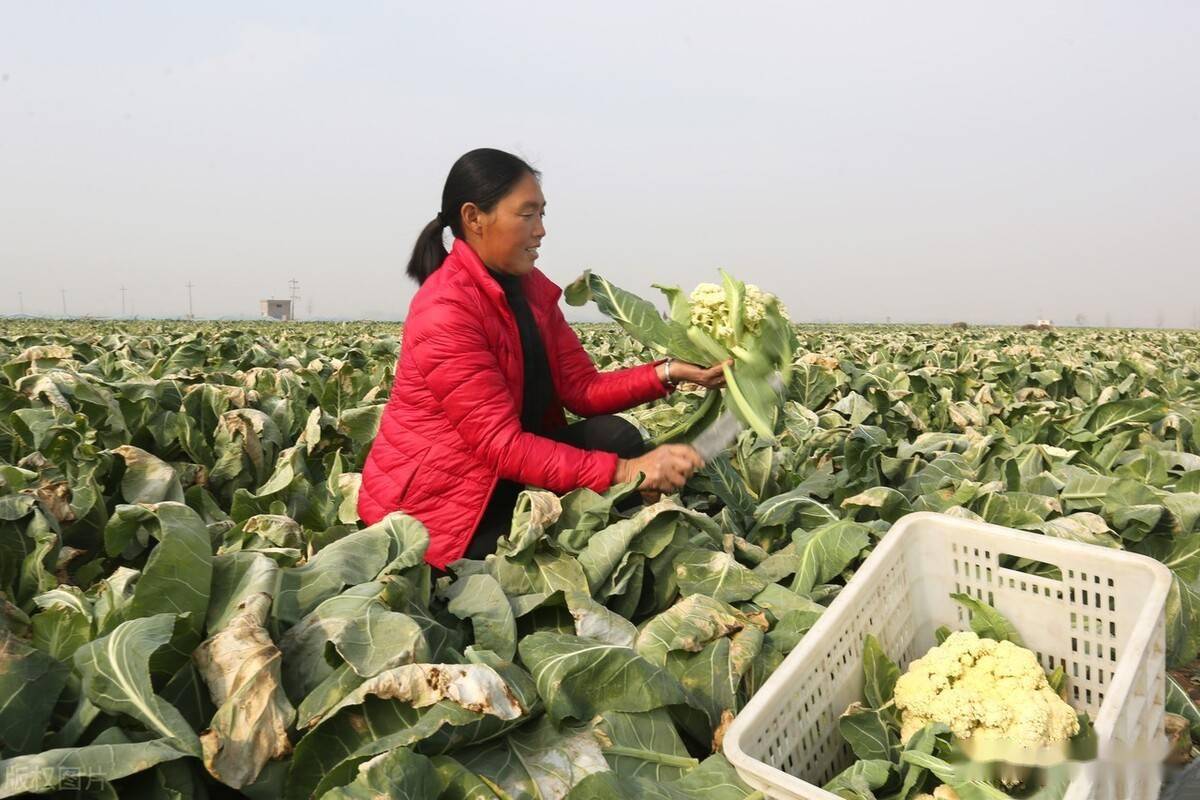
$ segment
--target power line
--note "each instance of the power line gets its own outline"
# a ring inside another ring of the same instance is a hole
[[[297,311],[296,302],[300,298],[299,291],[299,281],[293,277],[288,283],[290,292],[291,320],[295,320]]]

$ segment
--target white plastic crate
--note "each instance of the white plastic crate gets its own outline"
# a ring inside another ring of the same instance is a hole
[[[840,595],[732,723],[723,742],[725,754],[745,781],[774,799],[839,800],[820,787],[855,760],[837,729],[838,718],[851,702],[862,700],[862,640],[871,632],[902,669],[937,643],[934,632],[942,624],[956,630],[969,629],[969,612],[948,596],[953,592],[968,593],[991,604],[1015,624],[1026,645],[1048,670],[1064,666],[1068,701],[1094,721],[1102,758],[1137,752],[1163,752],[1165,644],[1164,608],[1172,577],[1165,565],[1146,557],[933,513],[912,513],[896,522]],[[1087,766],[1073,778],[1066,800],[1152,800],[1158,796],[1162,775],[1152,758],[1122,771]],[[1061,582],[998,566],[1005,554],[1058,566]]]

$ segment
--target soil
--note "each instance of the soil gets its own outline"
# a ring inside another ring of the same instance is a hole
[[[1200,708],[1200,658],[1180,669],[1172,669],[1167,671],[1174,679],[1189,695],[1195,704]],[[1193,744],[1195,748],[1200,748],[1200,741],[1193,735]]]
[[[1190,664],[1180,669],[1167,670],[1176,681],[1190,696],[1193,701],[1200,706],[1200,658]]]

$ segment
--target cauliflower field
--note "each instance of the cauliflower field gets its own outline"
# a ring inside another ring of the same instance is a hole
[[[795,326],[798,345],[772,442],[751,428],[675,496],[627,515],[613,507],[633,486],[563,495],[527,491],[494,559],[459,564],[453,578],[434,584],[421,558],[428,539],[419,523],[398,514],[365,528],[354,511],[360,470],[388,394],[402,333],[398,324],[8,323],[0,334],[0,797],[59,790],[73,797],[456,798],[736,800],[762,796],[742,784],[719,751],[728,722],[810,628],[894,521],[911,510],[936,511],[1153,556],[1175,574],[1168,610],[1169,709],[1189,719],[1200,743],[1200,717],[1188,697],[1200,642],[1200,333],[1183,331],[952,329],[944,327]],[[583,325],[579,335],[602,370],[656,356],[612,325]],[[666,400],[630,412],[649,439],[679,428],[705,397],[686,386]]]

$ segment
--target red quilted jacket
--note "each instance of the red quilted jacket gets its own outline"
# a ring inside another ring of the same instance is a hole
[[[368,525],[399,509],[421,520],[432,539],[425,559],[439,569],[462,556],[499,478],[563,493],[584,486],[599,492],[610,487],[618,458],[612,453],[579,449],[522,431],[519,416],[523,387],[523,356],[517,327],[502,290],[472,248],[457,237],[445,262],[419,289],[409,307],[394,384],[376,436],[364,466],[357,511]],[[600,374],[557,306],[562,290],[536,268],[523,279],[523,288],[545,344],[555,394],[543,423],[547,431],[565,425],[563,406],[582,417],[618,412],[668,394],[652,363]]]

